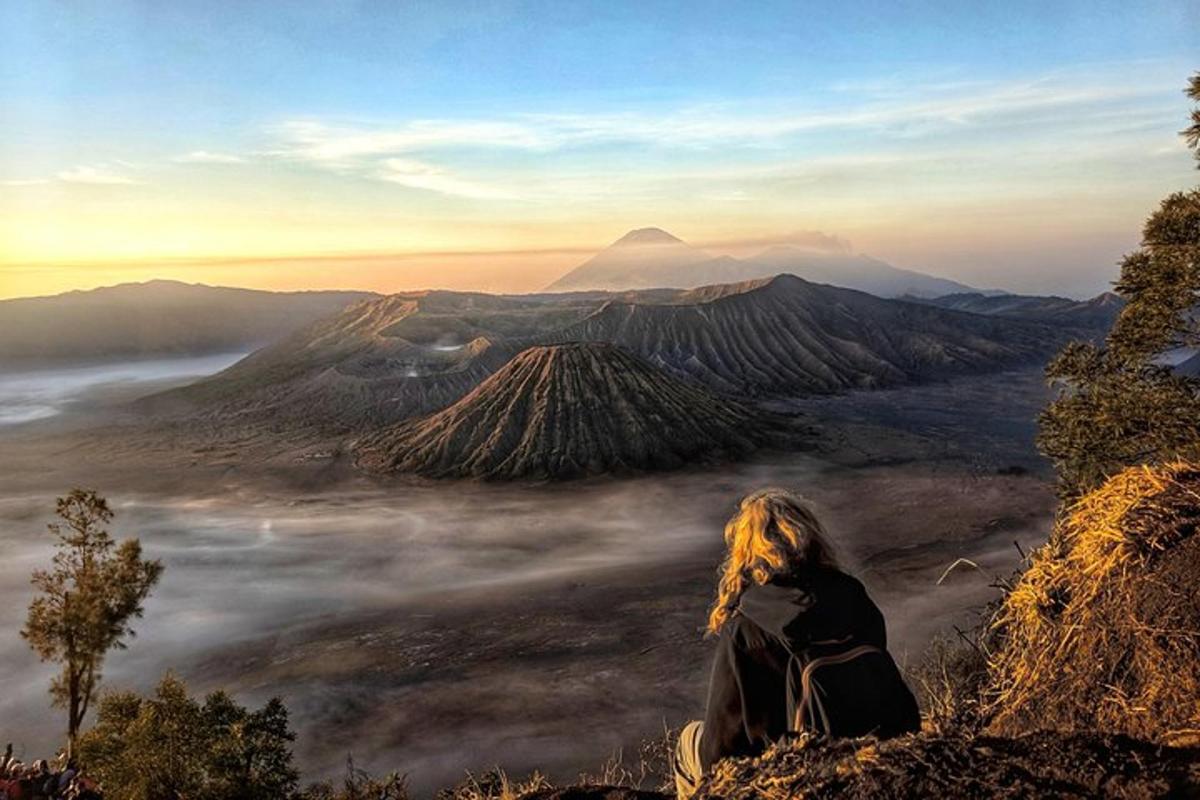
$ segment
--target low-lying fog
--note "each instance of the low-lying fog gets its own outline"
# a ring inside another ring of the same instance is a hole
[[[663,562],[694,547],[701,529],[710,540],[720,532],[701,523],[694,496],[680,509],[682,486],[668,494],[665,486],[642,484],[594,491],[408,488],[398,498],[387,493],[304,497],[292,501],[235,496],[184,500],[112,495],[115,535],[138,535],[148,556],[164,560],[167,573],[149,601],[130,649],[109,658],[108,683],[145,685],[167,667],[187,668],[216,646],[225,647],[247,638],[284,634],[316,620],[336,620],[473,590],[523,584],[550,577],[582,574],[600,567]],[[51,539],[43,525],[51,520],[53,494],[0,498],[4,558],[0,563],[0,631],[17,631],[33,591],[28,584],[29,572],[49,561]],[[0,657],[0,719],[21,722],[20,728],[47,742],[57,733],[58,719],[40,707],[47,673],[12,637]]]
[[[405,770],[421,795],[494,763],[518,772],[536,767],[563,778],[596,766],[618,747],[632,753],[640,741],[701,713],[710,646],[700,635],[721,544],[721,526],[740,494],[768,483],[800,488],[813,498],[846,556],[888,614],[892,650],[900,661],[914,662],[933,634],[970,621],[973,609],[991,597],[990,578],[1016,568],[1015,539],[1028,548],[1044,536],[1053,502],[1042,479],[969,469],[957,460],[848,466],[794,453],[707,472],[543,486],[348,481],[307,494],[230,475],[194,488],[185,474],[171,495],[148,495],[134,484],[106,489],[104,469],[97,467],[95,488],[108,495],[116,513],[113,534],[140,537],[147,553],[167,565],[128,649],[109,656],[104,685],[148,690],[166,669],[175,669],[197,690],[227,687],[248,704],[281,694],[293,715],[298,763],[307,780],[339,772],[348,752],[373,771]],[[52,669],[38,662],[17,635],[32,593],[28,574],[49,561],[53,498],[68,488],[48,473],[45,487],[6,490],[0,467],[0,637],[0,721],[22,756],[46,755],[62,735],[62,712],[50,709],[46,688]],[[993,390],[967,389],[912,393],[913,403],[955,408],[930,423],[931,437],[972,440],[970,427],[1004,424],[983,402],[963,402],[965,396],[993,397]],[[938,586],[943,568],[960,556],[975,559],[983,571],[961,570]],[[1005,433],[1013,450],[1027,453],[1030,444]],[[909,396],[898,392],[886,406],[893,411]],[[866,447],[889,447],[872,431]]]
[[[404,748],[389,705],[412,701],[389,691],[372,712],[379,724],[345,728],[332,704],[365,705],[379,665],[362,663],[362,680],[323,663],[377,620],[437,622],[442,608],[455,609],[445,626],[459,628],[458,610],[465,602],[475,617],[512,636],[509,601],[516,593],[554,610],[580,582],[611,586],[611,594],[595,601],[617,608],[628,591],[625,574],[652,585],[658,575],[672,584],[663,593],[678,593],[677,580],[691,576],[691,587],[671,611],[689,616],[693,633],[702,623],[724,517],[740,492],[769,481],[806,486],[840,507],[854,502],[844,478],[831,478],[822,488],[817,466],[796,462],[785,467],[740,469],[721,476],[689,475],[564,488],[408,487],[397,495],[381,492],[285,499],[232,496],[186,500],[113,494],[117,535],[138,535],[150,556],[164,560],[166,571],[128,650],[110,656],[105,685],[148,689],[164,670],[174,668],[203,688],[227,684],[257,701],[279,691],[293,708],[309,775],[335,767],[349,750],[376,767],[413,769],[419,785],[429,786],[490,763],[538,765],[537,755],[509,731],[497,731],[491,710],[481,705],[476,721],[421,719],[423,746]],[[896,587],[895,575],[874,576],[877,595],[892,614],[893,647],[899,655],[921,649],[935,627],[960,619],[963,608],[978,600],[988,577],[969,576],[933,593],[939,568],[962,553],[1004,572],[1015,558],[1008,542],[1020,537],[1027,546],[1040,535],[1036,526],[1021,520],[994,539],[979,538],[979,524],[966,519],[968,542],[936,546],[937,526],[908,544],[883,531],[846,529],[862,523],[845,508],[830,514],[831,525],[855,560],[917,571],[923,591],[907,596]],[[47,752],[61,731],[60,714],[47,711],[45,689],[50,674],[16,638],[31,594],[28,573],[48,561],[50,540],[43,527],[54,497],[50,495],[0,498],[4,558],[0,565],[0,629],[10,641],[0,654],[0,720],[30,753]],[[540,766],[551,769],[574,757],[581,768],[622,743],[623,714],[608,711],[610,730],[569,757],[557,752]],[[692,649],[689,664],[664,667],[695,684],[675,689],[701,698],[703,668]],[[377,656],[397,673],[396,689],[408,682],[398,673],[417,664],[403,642]],[[495,669],[537,674],[538,666],[500,648]],[[635,727],[645,729],[645,717],[681,722],[665,697],[659,707],[637,709]],[[487,646],[483,636],[448,653],[447,674],[462,670],[461,658]],[[619,648],[629,657],[658,640],[633,637]],[[309,684],[303,664],[287,663],[307,653],[322,683]],[[528,729],[531,721],[516,714],[505,720],[516,731]],[[340,732],[336,747],[312,739],[320,732]],[[877,487],[894,492],[913,492],[884,479]],[[484,743],[462,750],[453,742],[477,740]],[[1004,498],[977,498],[984,510]],[[602,722],[595,718],[579,724],[585,730]],[[344,624],[348,642],[336,641]],[[595,623],[579,622],[580,634]],[[902,555],[911,546],[917,558]]]
[[[138,385],[200,377],[218,372],[244,357],[245,352],[188,357],[151,359],[65,367],[0,371],[0,426],[17,424],[54,416],[100,391],[115,388],[129,389]]]

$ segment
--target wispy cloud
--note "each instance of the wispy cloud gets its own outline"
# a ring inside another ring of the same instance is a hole
[[[457,147],[475,147],[535,149],[554,146],[552,138],[528,123],[517,121],[480,121],[416,120],[394,127],[374,129],[332,125],[314,120],[295,120],[282,123],[274,131],[280,142],[268,154],[331,166],[347,166],[364,157],[408,153]]]
[[[1005,147],[986,140],[1004,130],[1027,167],[1047,161],[1057,169],[1077,160],[1128,160],[1135,154],[1173,155],[1182,152],[1180,144],[1148,137],[1162,135],[1155,84],[1131,68],[1128,75],[1105,72],[1088,77],[1064,72],[1010,82],[949,82],[837,88],[831,96],[588,114],[528,112],[476,119],[418,119],[389,124],[342,123],[317,119],[288,120],[267,129],[268,144],[252,153],[198,149],[171,157],[172,164],[231,165],[278,159],[318,170],[464,199],[591,203],[620,198],[659,201],[688,185],[710,203],[743,203],[756,197],[756,187],[861,181],[928,167],[945,172],[951,165],[977,166],[980,160],[1005,159]],[[116,186],[137,184],[138,165],[112,160],[63,169],[50,178],[2,180],[3,187],[35,186],[52,182]],[[615,152],[630,152],[644,161],[639,168],[609,169]],[[1068,152],[1062,150],[1064,130],[1087,130]],[[553,163],[553,168],[524,169],[521,154],[537,156],[539,164]],[[848,152],[832,143],[854,138],[866,145]]]
[[[171,161],[178,164],[198,164],[217,165],[238,164],[245,163],[246,159],[240,156],[226,153],[214,152],[203,150],[197,150],[173,157]]]
[[[284,121],[266,131],[271,141],[258,155],[320,170],[466,198],[553,200],[561,197],[579,201],[620,189],[644,192],[650,184],[674,177],[686,179],[717,150],[728,178],[809,176],[847,167],[841,161],[848,158],[856,170],[908,168],[925,156],[945,165],[948,149],[976,149],[980,140],[1003,133],[1022,140],[1021,151],[1053,134],[1055,152],[1061,153],[1065,130],[1088,129],[1088,149],[1118,138],[1131,119],[1147,120],[1143,112],[1162,91],[1134,69],[1127,74],[1103,72],[1086,75],[1062,72],[1009,82],[953,81],[863,89],[843,87],[829,95],[632,111],[585,113],[524,112],[476,119],[418,119],[389,124],[347,123],[313,118]],[[652,163],[650,168],[615,171],[602,167],[621,147]],[[721,203],[748,198],[742,186],[712,186],[705,196]],[[512,157],[522,154],[554,159],[554,168],[525,172]],[[856,136],[870,148],[847,155],[833,144]]]
[[[79,184],[100,185],[131,185],[139,182],[115,170],[105,164],[96,165],[82,165],[56,173],[56,178],[62,182]]]
[[[436,192],[444,195],[478,199],[516,199],[516,195],[500,188],[461,178],[435,166],[410,159],[391,158],[382,161],[382,168],[376,176],[381,180],[412,188]]]
[[[771,104],[779,110],[762,111],[727,103],[665,110],[657,113],[521,113],[498,119],[454,120],[422,119],[389,126],[347,126],[312,120],[286,121],[272,130],[279,141],[270,154],[325,165],[347,165],[366,157],[467,149],[553,150],[584,145],[631,143],[672,147],[711,147],[739,143],[771,143],[802,133],[822,130],[913,131],[931,132],[1033,117],[1049,111],[1099,114],[1129,100],[1160,93],[1135,83],[1078,85],[1074,78],[1056,77],[1000,84],[954,84],[915,89],[888,101],[866,98],[860,103],[829,108],[815,107],[811,101],[780,99]]]

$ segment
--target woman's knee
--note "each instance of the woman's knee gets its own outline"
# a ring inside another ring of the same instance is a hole
[[[703,729],[703,722],[698,720],[694,720],[687,723],[681,731],[679,739],[681,743],[685,741],[689,741],[698,742]]]
[[[674,768],[677,788],[680,798],[688,797],[696,790],[703,776],[703,770],[700,760],[700,741],[703,730],[703,723],[699,721],[691,721],[681,730],[675,750]]]

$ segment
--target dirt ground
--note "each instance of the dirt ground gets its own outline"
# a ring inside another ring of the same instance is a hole
[[[1200,751],[1165,748],[1115,735],[1038,733],[1016,738],[916,735],[882,743],[848,740],[797,745],[772,751],[760,759],[725,762],[696,796],[732,800],[801,798],[862,800],[943,797],[1000,798],[1114,798],[1195,797],[1200,790]]]

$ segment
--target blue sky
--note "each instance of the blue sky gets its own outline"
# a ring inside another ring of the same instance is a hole
[[[433,284],[528,290],[631,227],[658,225],[720,252],[816,229],[850,239],[856,248],[899,264],[975,282],[1027,290],[1085,293],[1102,288],[1158,197],[1196,183],[1187,154],[1175,137],[1189,111],[1180,89],[1200,61],[1200,5],[1186,1],[1156,3],[458,3],[50,2],[11,0],[0,8],[0,214],[0,296],[160,275],[274,286],[336,281],[385,289]],[[396,254],[396,263],[299,269],[255,260]],[[432,254],[481,253],[452,262]]]

